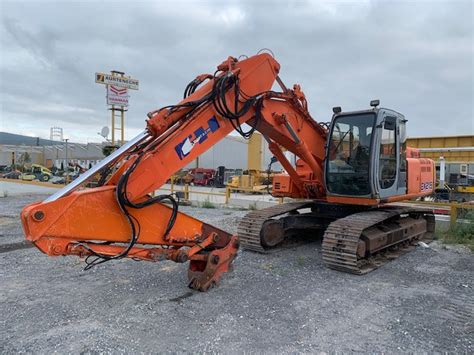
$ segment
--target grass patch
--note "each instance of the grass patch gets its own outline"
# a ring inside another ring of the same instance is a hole
[[[305,258],[302,256],[298,256],[296,259],[297,265],[300,266],[304,266],[305,264]]]
[[[272,274],[284,277],[289,275],[289,270],[275,265],[271,263],[265,263],[267,264],[263,264],[259,267],[264,270]]]
[[[448,229],[447,231],[441,232],[438,234],[438,238],[443,242],[447,244],[461,244],[465,245],[470,248],[471,251],[474,252],[474,212],[471,211],[461,218],[467,222],[463,223],[458,223],[453,227]]]
[[[213,203],[208,199],[207,199],[201,203],[201,207],[204,208],[212,209],[216,208],[215,204]]]
[[[263,264],[262,263],[261,268],[268,271],[272,271],[274,269],[274,265],[271,263],[265,263],[267,264]]]

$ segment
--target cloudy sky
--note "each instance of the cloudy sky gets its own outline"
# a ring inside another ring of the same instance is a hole
[[[197,74],[214,72],[215,66],[228,56],[250,55],[265,47],[271,49],[282,66],[281,76],[288,86],[299,82],[305,92],[314,118],[321,121],[330,121],[332,107],[340,105],[346,110],[366,109],[371,99],[379,98],[383,106],[395,109],[405,114],[409,121],[408,134],[412,136],[474,134],[473,97],[473,1],[346,1],[336,2],[314,1],[169,1],[25,1],[1,0],[0,50],[1,111],[0,131],[48,137],[51,125],[63,127],[65,135],[75,141],[87,142],[100,141],[97,131],[110,122],[105,103],[105,87],[94,82],[94,72],[99,71],[120,70],[140,80],[140,91],[131,91],[131,104],[126,123],[126,137],[130,138],[143,129],[147,112],[164,105],[177,103],[181,99],[184,88]]]

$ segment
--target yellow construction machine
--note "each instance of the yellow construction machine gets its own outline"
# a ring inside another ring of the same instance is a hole
[[[53,176],[52,171],[47,168],[41,165],[37,164],[32,164],[31,167],[26,170],[18,177],[22,180],[30,181],[34,180],[38,180],[44,182],[48,182]]]

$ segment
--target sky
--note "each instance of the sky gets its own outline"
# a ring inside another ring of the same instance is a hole
[[[410,137],[474,134],[473,97],[474,44],[473,33],[473,1],[467,1],[154,1],[16,1],[0,0],[0,131],[48,138],[51,126],[63,127],[65,137],[77,142],[99,142],[102,138],[98,134],[102,127],[110,124],[110,115],[105,102],[105,87],[94,82],[94,72],[122,71],[140,81],[139,91],[130,91],[130,106],[126,116],[126,140],[144,130],[146,113],[163,106],[177,103],[181,100],[185,86],[200,73],[214,73],[217,65],[229,56],[253,55],[263,48],[270,48],[281,65],[280,76],[289,88],[295,83],[300,84],[307,97],[311,114],[316,121],[330,121],[333,106],[342,106],[344,111],[366,109],[371,99],[380,99],[381,105],[403,113],[408,120],[408,133]]]

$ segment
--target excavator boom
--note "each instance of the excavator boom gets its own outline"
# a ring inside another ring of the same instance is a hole
[[[187,97],[177,104],[148,113],[147,129],[62,190],[43,201],[25,207],[21,215],[26,238],[47,255],[77,255],[86,258],[87,268],[108,261],[126,257],[148,261],[171,260],[178,262],[190,261],[189,274],[190,287],[205,291],[219,281],[222,273],[227,271],[237,252],[238,238],[226,232],[179,212],[176,197],[169,195],[153,196],[153,192],[165,183],[171,175],[188,164],[235,129],[245,136],[252,133],[242,131],[241,125],[246,122],[252,126],[251,132],[258,127],[268,137],[297,153],[304,149],[303,143],[294,144],[291,135],[290,120],[298,131],[305,129],[306,135],[314,135],[316,139],[323,139],[324,133],[310,117],[295,91],[276,93],[271,91],[280,67],[277,60],[265,53],[240,61],[231,57],[222,63],[214,75],[202,75],[190,83],[186,91]],[[306,153],[317,174],[322,178],[321,164],[323,152],[321,148],[317,156]],[[80,188],[94,174],[102,174],[100,186],[88,189]],[[316,131],[306,129],[307,125],[316,127]],[[274,150],[278,150],[277,144],[273,142]],[[171,208],[163,203],[170,202]]]

